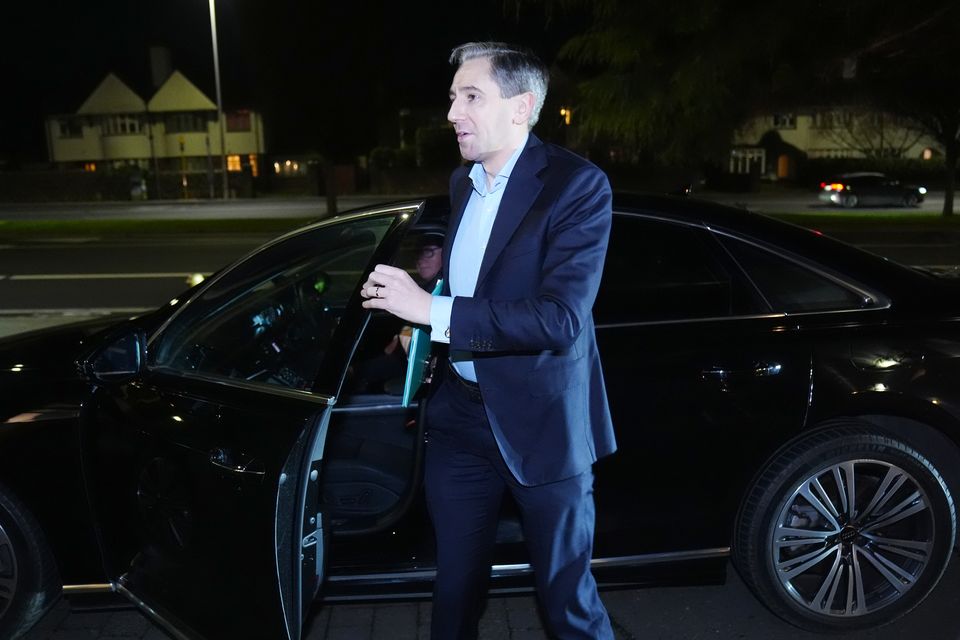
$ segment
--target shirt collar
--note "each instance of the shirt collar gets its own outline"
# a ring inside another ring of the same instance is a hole
[[[517,162],[520,155],[525,148],[530,134],[526,134],[522,142],[500,170],[494,180],[493,186],[489,189],[487,187],[486,175],[481,162],[476,162],[471,169],[469,175],[474,188],[480,196],[485,196],[504,187],[512,172]]]

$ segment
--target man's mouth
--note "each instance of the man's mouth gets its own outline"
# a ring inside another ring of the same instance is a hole
[[[466,132],[457,132],[456,136],[458,142],[462,142],[467,136],[471,135],[470,133]]]

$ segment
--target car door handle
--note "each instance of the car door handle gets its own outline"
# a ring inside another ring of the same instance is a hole
[[[740,369],[729,369],[722,367],[711,367],[700,371],[702,380],[714,380],[725,381],[732,377],[767,377],[781,374],[782,365],[778,363],[755,363],[752,367]]]
[[[258,460],[249,456],[241,455],[236,455],[228,449],[220,448],[215,448],[210,450],[209,455],[209,460],[211,464],[221,470],[234,474],[243,475],[250,475],[261,477],[265,475],[265,470],[263,464]]]

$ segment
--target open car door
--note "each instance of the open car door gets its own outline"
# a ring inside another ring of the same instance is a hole
[[[300,638],[305,613],[318,590],[323,575],[325,526],[319,488],[327,426],[349,359],[369,314],[360,306],[359,285],[372,264],[387,259],[403,229],[416,217],[416,204],[346,216],[290,234],[249,255],[209,283],[148,337],[137,321],[106,339],[83,363],[95,387],[82,415],[84,466],[107,571],[115,586],[178,638]]]

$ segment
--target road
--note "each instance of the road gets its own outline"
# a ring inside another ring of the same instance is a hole
[[[212,273],[269,239],[270,235],[168,236],[105,241],[92,234],[0,245],[0,315],[30,315],[38,312],[63,313],[122,311],[134,313],[159,306],[184,290],[191,275]],[[111,219],[138,219],[301,218],[305,221],[326,216],[325,201],[317,198],[196,202],[169,201],[140,203],[0,204],[0,220]],[[876,231],[841,232],[827,228],[826,233],[904,264],[949,268],[960,264],[960,232]],[[808,191],[797,190],[773,194],[699,194],[722,202],[761,211],[809,211],[816,214],[826,211]],[[339,200],[341,210],[400,199],[404,196],[346,196]],[[942,195],[933,194],[920,211],[935,211],[942,205]]]
[[[104,240],[91,236],[0,244],[0,315],[20,316],[36,314],[121,311],[133,313],[157,307],[184,291],[192,274],[209,274],[229,264],[269,239],[271,234],[224,234],[196,236],[162,236]],[[946,231],[936,233],[902,230],[895,233],[880,231],[834,232],[825,230],[841,239],[904,264],[949,268],[960,263],[960,232]]]
[[[79,237],[0,245],[0,311],[9,314],[79,310],[143,310],[156,307],[182,292],[193,274],[209,274],[227,265],[269,239],[270,235],[243,234],[208,237],[166,236],[103,240]]]

